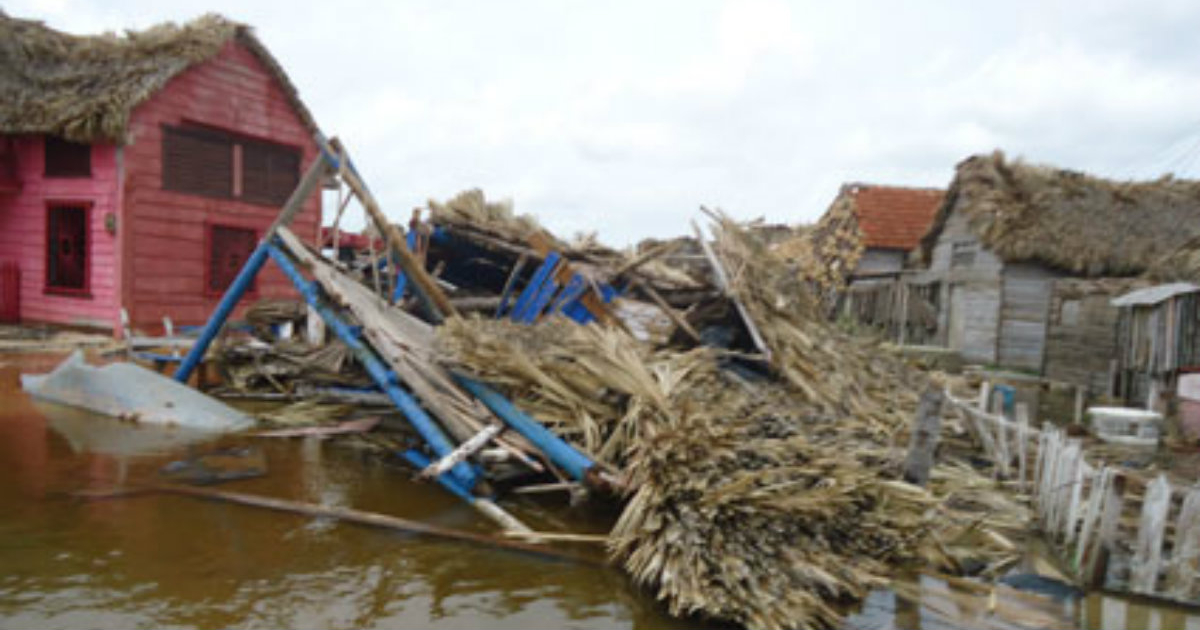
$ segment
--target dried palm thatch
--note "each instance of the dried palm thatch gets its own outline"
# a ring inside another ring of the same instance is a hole
[[[1149,279],[1160,282],[1185,282],[1200,283],[1200,235],[1189,240],[1174,250],[1169,252],[1154,262],[1145,274]]]
[[[302,121],[312,132],[318,129],[280,65],[255,36],[249,27],[210,13],[180,26],[169,22],[139,32],[129,31],[122,36],[111,33],[93,36],[77,36],[50,29],[41,22],[11,18],[0,11],[0,133],[40,133],[56,135],[78,142],[126,142],[131,111],[165,86],[169,80],[196,64],[214,58],[230,41],[237,41],[257,57],[278,81]]]
[[[715,222],[715,249],[730,278],[731,291],[744,306],[772,352],[772,369],[807,402],[826,414],[854,418],[880,435],[888,435],[904,425],[916,407],[917,375],[905,366],[900,358],[881,349],[876,342],[851,336],[836,330],[819,315],[815,298],[803,280],[789,270],[787,262],[741,226],[718,211],[714,213]]]
[[[502,388],[518,405],[565,438],[607,464],[622,468],[641,437],[644,428],[652,424],[671,424],[674,414],[670,401],[673,392],[688,377],[690,383],[712,376],[717,366],[705,350],[682,353],[658,351],[615,328],[580,325],[555,317],[532,328],[507,321],[474,318],[450,320],[438,329],[439,348],[457,365]]]
[[[539,232],[548,234],[534,216],[526,214],[516,214],[511,200],[489,201],[481,189],[476,188],[464,191],[444,202],[429,199],[428,204],[432,220],[436,224],[447,225],[479,231],[512,243],[522,243],[531,235]],[[550,237],[556,246],[565,248],[565,244]]]
[[[999,150],[989,155],[975,155],[958,164],[956,176],[932,226],[921,243],[926,261],[951,212],[961,212],[984,246],[1008,262],[1034,261],[1075,273],[1087,275],[1135,275],[1144,272],[1159,256],[1200,234],[1200,182],[1174,179],[1170,174],[1154,181],[1130,182],[1106,180],[1083,173],[1007,160]]]
[[[653,587],[676,614],[696,613],[753,627],[786,628],[836,625],[840,617],[838,602],[856,601],[894,574],[897,567],[922,562],[952,570],[981,555],[993,567],[1013,555],[1004,538],[984,524],[997,513],[1021,514],[1017,506],[998,507],[987,491],[990,482],[968,468],[935,469],[932,493],[896,480],[899,443],[916,406],[915,384],[923,379],[884,351],[838,334],[815,313],[804,283],[793,274],[778,273],[785,263],[751,232],[718,215],[717,252],[730,271],[734,293],[744,302],[771,346],[780,380],[748,381],[720,368],[715,350],[676,352],[652,347],[615,330],[551,320],[532,328],[476,318],[449,322],[439,330],[439,345],[455,366],[491,382],[565,438],[623,470],[633,491],[610,537],[610,551],[636,579]]]
[[[863,234],[855,214],[854,197],[847,195],[839,195],[816,224],[800,232],[794,237],[773,248],[777,255],[797,265],[801,276],[827,292],[841,291],[846,285],[848,276],[856,269],[864,251]]]

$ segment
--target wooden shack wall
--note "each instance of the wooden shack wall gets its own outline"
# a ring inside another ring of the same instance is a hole
[[[243,136],[296,147],[301,151],[301,173],[317,157],[317,145],[276,78],[246,47],[231,41],[215,58],[186,70],[134,111],[131,122],[133,140],[126,148],[125,208],[122,222],[127,238],[122,256],[125,262],[122,299],[135,324],[151,330],[163,316],[170,316],[176,323],[195,324],[204,323],[221,296],[207,290],[205,274],[208,225],[215,224],[254,229],[260,236],[279,213],[280,207],[234,199],[215,198],[164,190],[162,172],[163,125],[200,124]],[[241,303],[242,309],[255,298],[295,295],[292,285],[274,265],[268,263],[256,281],[256,290]],[[312,243],[318,238],[321,216],[321,192],[315,191],[292,224],[293,232]]]
[[[1124,278],[1107,278],[1087,279],[1059,278],[1053,284],[1047,333],[1045,360],[1045,376],[1050,379],[1087,387],[1092,394],[1108,394],[1110,387],[1112,363],[1117,357],[1117,324],[1120,310],[1109,303],[1113,298],[1149,284],[1143,280]]]
[[[997,364],[1005,368],[1025,370],[1041,374],[1042,370],[1053,281],[1062,275],[1037,263],[1020,262],[1006,264],[1001,274],[1001,288],[998,338],[997,343]]]
[[[44,137],[30,135],[17,138],[18,174],[23,186],[17,194],[0,196],[0,262],[14,260],[20,267],[20,318],[24,321],[112,329],[119,325],[119,282],[117,253],[122,235],[119,229],[111,231],[106,228],[106,220],[120,211],[119,182],[121,167],[121,149],[111,145],[98,144],[91,147],[91,175],[86,177],[46,177],[44,171]],[[48,288],[47,271],[48,221],[49,207],[56,205],[78,205],[87,208],[86,246],[88,290],[74,293],[57,292]]]
[[[963,215],[952,210],[933,248],[930,267],[930,275],[941,279],[942,293],[939,304],[944,305],[939,316],[939,342],[960,353],[964,360],[987,364],[995,364],[1001,293],[1001,280],[1004,264],[999,258],[982,246],[977,237],[971,232]],[[967,251],[970,259],[965,261]]]

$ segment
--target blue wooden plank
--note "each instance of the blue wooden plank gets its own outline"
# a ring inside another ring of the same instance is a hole
[[[551,314],[558,311],[578,298],[587,288],[587,284],[584,278],[578,274],[574,274],[565,287],[560,291],[551,304],[549,310]]]
[[[559,253],[551,252],[535,272],[529,283],[520,295],[512,311],[512,320],[521,321],[531,302],[536,299],[543,285],[560,259]]]
[[[530,324],[535,323],[540,315],[553,298],[559,287],[552,274],[546,280],[531,303],[527,307],[526,311],[518,321]]]

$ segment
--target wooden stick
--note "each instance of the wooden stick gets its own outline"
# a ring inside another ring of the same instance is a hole
[[[672,322],[675,326],[681,330],[698,343],[702,342],[700,335],[689,323],[674,310],[658,292],[651,287],[640,281],[634,281],[634,286],[653,301],[659,308]]]
[[[619,267],[613,275],[613,277],[618,277],[631,272],[643,265],[657,258],[659,258],[675,250],[681,245],[683,241],[676,240],[660,244],[649,249],[633,258]]]
[[[404,531],[445,539],[503,548],[555,559],[563,559],[592,564],[604,564],[596,560],[537,545],[434,525],[388,515],[352,509],[257,495],[178,485],[159,485],[149,490],[215,501],[231,503],[323,518],[332,518],[367,526]],[[144,491],[135,494],[113,496],[144,496]]]
[[[458,312],[411,252],[403,245],[406,241],[404,233],[389,221],[376,200],[355,172],[351,169],[346,169],[342,175],[343,179],[359,199],[377,229],[388,241],[397,261],[413,285],[414,292],[419,296],[436,323],[447,317],[458,317]],[[344,149],[336,139],[331,139],[330,146],[345,157]],[[344,157],[343,162],[349,159]]]
[[[420,473],[419,477],[428,479],[437,477],[451,469],[458,463],[466,459],[484,447],[495,437],[504,430],[504,426],[499,424],[492,424],[485,427],[477,434],[465,441],[444,457],[433,462]]]

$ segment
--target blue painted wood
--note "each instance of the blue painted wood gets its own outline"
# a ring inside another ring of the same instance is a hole
[[[482,402],[505,423],[523,436],[574,479],[582,481],[595,463],[517,407],[505,397],[480,381],[455,373],[454,378],[468,391]]]
[[[259,243],[222,297],[216,308],[201,331],[197,340],[173,376],[178,382],[186,382],[195,369],[202,361],[210,345],[267,260],[269,243],[264,241]]]
[[[522,321],[529,306],[537,297],[542,287],[561,257],[555,252],[551,252],[535,272],[530,281],[518,298],[516,304],[513,309],[511,318],[515,321]]]
[[[559,293],[551,304],[549,309],[549,313],[560,312],[571,303],[577,300],[589,288],[586,280],[580,275],[576,273]]]
[[[391,298],[393,304],[397,302],[403,297],[407,284],[407,277],[393,260],[393,271],[396,275],[396,280],[395,289]],[[406,236],[406,244],[409,251],[415,251],[417,243],[416,241],[417,233],[413,230],[409,230]],[[391,254],[388,259],[391,260]]]
[[[534,324],[551,301],[558,290],[559,286],[551,274],[546,280],[531,303],[528,305],[524,314],[518,321],[529,324]]]
[[[269,255],[279,266],[308,303],[352,352],[375,382],[400,410],[438,456],[444,457],[454,450],[454,446],[436,422],[423,410],[415,399],[400,386],[400,378],[362,341],[359,327],[351,326],[328,305],[318,285],[304,278],[285,252],[272,243],[268,248]],[[461,462],[447,473],[454,476],[457,482],[467,489],[473,488],[478,478],[477,473],[467,463]]]

